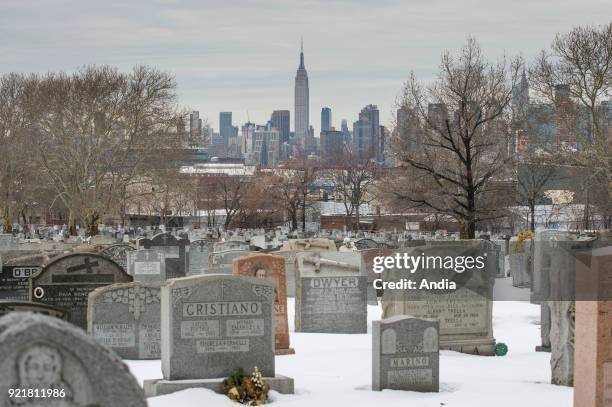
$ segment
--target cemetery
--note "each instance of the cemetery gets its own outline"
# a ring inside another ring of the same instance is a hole
[[[454,236],[412,236],[400,232],[385,246],[350,232],[323,232],[307,238],[290,238],[282,234],[282,243],[270,250],[279,235],[236,230],[231,240],[199,236],[193,230],[176,230],[147,233],[130,239],[98,239],[95,244],[79,242],[37,251],[18,239],[2,248],[0,278],[0,349],[4,357],[0,384],[5,398],[12,386],[66,388],[62,406],[168,406],[232,405],[246,397],[273,405],[368,405],[469,406],[478,398],[478,405],[515,406],[520,404],[589,407],[606,407],[612,398],[611,300],[612,235],[607,232],[586,233],[542,231],[528,237],[462,240]],[[53,361],[56,374],[36,383],[27,373],[28,362],[35,359]],[[251,243],[244,235],[256,236],[258,246]]]
[[[198,1],[0,1],[0,407],[212,407],[216,406],[341,407],[612,407],[612,0],[550,1],[456,0],[428,1],[264,0]]]

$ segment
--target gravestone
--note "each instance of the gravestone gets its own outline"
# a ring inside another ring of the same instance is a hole
[[[354,242],[354,244],[358,250],[362,250],[373,249],[379,248],[380,246],[375,240],[367,238],[363,238]]]
[[[61,319],[68,321],[70,315],[68,311],[63,309],[44,304],[34,302],[17,300],[0,300],[0,317],[11,312],[29,312],[41,314]]]
[[[259,278],[227,275],[202,275],[170,280],[162,287],[161,342],[161,353],[163,380],[146,380],[144,384],[145,392],[148,396],[160,395],[188,388],[203,387],[222,393],[224,379],[241,368],[247,373],[257,366],[273,389],[281,393],[293,393],[293,379],[276,375],[274,359],[274,284]]]
[[[29,278],[40,271],[42,267],[36,266],[14,265],[4,265],[0,267],[0,300],[20,300],[25,301],[29,300]]]
[[[250,238],[250,245],[261,249],[265,249],[267,248],[266,241],[266,236],[264,235],[255,235]]]
[[[110,235],[95,235],[90,238],[90,243],[91,245],[102,246],[107,246],[114,245],[117,243],[117,239]]]
[[[514,287],[523,288],[531,287],[531,269],[533,258],[532,249],[533,245],[532,244],[533,240],[526,240],[522,241],[516,240],[511,240],[510,245],[510,253],[509,257],[510,267],[510,272],[512,279],[512,283]]]
[[[209,265],[206,274],[232,274],[233,270],[233,260],[239,257],[252,254],[253,252],[242,250],[228,250],[226,251],[218,252],[214,252],[209,255]]]
[[[399,315],[379,321],[373,321],[372,328],[372,390],[378,390],[389,389],[428,392],[439,392],[439,322],[435,320],[422,319]]]
[[[132,281],[132,277],[127,274],[121,267],[106,257],[92,253],[74,253],[55,258],[49,263],[37,274],[30,279],[30,295],[33,301],[54,306],[68,310],[70,314],[70,321],[85,330],[87,326],[86,315],[88,294],[95,289],[109,284]]]
[[[140,249],[128,253],[128,257],[127,261],[128,265],[127,270],[128,274],[132,276],[135,281],[156,284],[162,284],[167,280],[165,255],[163,252],[151,249]]]
[[[14,312],[0,318],[0,372],[0,406],[40,406],[85,407],[96,406],[147,407],[143,392],[136,380],[129,372],[128,367],[113,353],[98,344],[81,330],[62,320],[39,314]],[[39,392],[51,391],[52,398],[44,399],[33,397],[19,398],[17,403],[15,398],[10,399],[8,389],[35,389]]]
[[[128,253],[134,251],[135,249],[134,247],[128,244],[116,244],[107,247],[100,251],[100,254],[109,258],[119,265],[125,270],[127,271],[127,261]]]
[[[89,294],[88,303],[88,333],[99,343],[111,349],[123,359],[159,359],[161,354],[160,349],[160,286],[158,285],[134,282],[114,284],[96,289]]]
[[[274,357],[274,287],[272,283],[255,277],[219,276],[208,275],[169,280],[162,288],[162,371],[165,379],[170,380],[218,378],[226,377],[240,367],[249,373],[255,365],[267,376],[275,376]]]
[[[577,297],[576,310],[575,355],[574,380],[574,407],[607,407],[612,405],[612,246],[596,249],[590,253],[577,255],[576,293]]]
[[[0,253],[3,252],[7,251],[16,250],[18,246],[18,239],[11,234],[0,234]]]
[[[575,240],[578,235],[573,233],[553,230],[547,230],[545,231],[537,232],[534,241],[534,266],[531,284],[531,297],[530,299],[532,303],[540,304],[540,328],[541,344],[536,347],[536,351],[549,352],[551,349],[550,338],[551,316],[549,303],[550,295],[550,269],[552,262],[552,256],[555,255],[558,241],[564,241]]]
[[[431,260],[427,267],[420,267],[415,270],[398,269],[393,267],[386,268],[382,275],[383,283],[401,284],[405,278],[415,282],[415,289],[386,289],[382,297],[383,319],[399,315],[410,315],[421,318],[440,320],[440,349],[449,349],[464,353],[493,356],[495,345],[492,324],[493,289],[497,259],[491,242],[480,240],[458,240],[456,241],[428,241],[426,246],[413,247],[395,255],[427,259]],[[454,268],[446,269],[438,259],[445,260],[449,257],[453,263],[468,258],[473,258],[472,268],[458,273]],[[474,266],[478,257],[484,266],[478,270]],[[442,287],[431,286],[432,282]],[[455,289],[450,285],[454,283]]]
[[[368,305],[378,305],[378,297],[382,296],[383,291],[382,288],[378,290],[374,288],[374,281],[380,276],[373,271],[374,259],[377,257],[394,255],[394,250],[382,248],[374,248],[370,249],[361,250],[363,273],[367,275],[367,297]]]
[[[549,334],[551,350],[551,383],[556,385],[573,386],[574,376],[575,324],[576,304],[575,300],[576,280],[576,253],[591,250],[596,238],[584,236],[574,240],[560,240],[555,242],[552,249],[548,281],[549,291],[547,301],[550,312],[550,330]]]
[[[221,252],[239,250],[248,251],[250,247],[249,244],[243,241],[237,241],[233,240],[231,241],[217,242],[213,244],[213,252]]]
[[[505,256],[506,258],[505,243],[507,243],[503,240],[491,240],[495,245],[494,247],[497,253],[497,258],[498,260],[496,272],[496,278],[506,278],[505,271]]]
[[[169,232],[155,235],[150,239],[146,238],[137,240],[137,249],[152,249],[163,253],[165,257],[165,269],[167,278],[177,278],[186,276],[187,270],[189,269],[188,262],[188,250],[190,242],[185,239],[178,240]]]
[[[209,240],[202,239],[198,239],[191,242],[190,246],[189,255],[189,275],[196,275],[205,274],[208,268],[208,264],[209,256],[212,251],[213,242]]]
[[[357,252],[353,253],[333,252],[309,252],[297,254],[295,313],[295,332],[337,333],[367,333],[366,275],[361,273],[361,255]]]
[[[277,256],[282,256],[285,260],[285,272],[286,276],[287,296],[292,298],[295,297],[295,277],[296,257],[299,252],[295,251],[276,251],[271,253]]]
[[[239,257],[233,260],[233,275],[249,277],[255,277],[264,279],[270,282],[274,285],[275,299],[274,298],[275,321],[275,354],[280,355],[293,354],[296,352],[290,346],[287,310],[286,279],[285,270],[285,258],[268,254],[254,254],[247,256]]]
[[[284,242],[281,251],[315,251],[319,252],[324,251],[334,252],[338,250],[335,244],[332,240],[320,238],[310,238],[308,239],[291,239]]]

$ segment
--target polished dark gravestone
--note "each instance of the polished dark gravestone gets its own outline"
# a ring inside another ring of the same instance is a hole
[[[150,239],[141,239],[137,241],[137,249],[150,249],[163,252],[165,256],[165,263],[166,279],[174,278],[185,277],[189,268],[188,259],[188,252],[190,244],[189,240],[185,239],[178,240],[171,233],[161,233],[154,236]]]
[[[41,267],[37,266],[21,265],[5,265],[1,267],[0,274],[0,300],[18,300],[27,301],[29,298],[29,278],[35,274],[41,271]]]
[[[97,288],[110,284],[131,282],[132,278],[118,265],[106,257],[92,253],[73,253],[53,259],[40,273],[31,278],[30,291],[32,301],[50,305],[70,311],[70,321],[81,328],[86,329],[87,321],[86,322],[88,294]]]

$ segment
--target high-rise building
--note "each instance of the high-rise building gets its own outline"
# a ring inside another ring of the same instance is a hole
[[[418,116],[415,110],[406,107],[402,107],[397,110],[396,125],[395,131],[397,135],[408,148],[409,152],[416,152],[421,151],[422,147],[423,131],[419,123]]]
[[[278,164],[279,158],[280,146],[279,142],[280,134],[278,130],[270,126],[257,126],[254,132],[254,142],[253,157],[256,164],[262,167],[274,167]]]
[[[378,159],[380,144],[380,136],[379,113],[377,106],[371,104],[364,107],[359,114],[359,120],[353,123],[353,154],[360,159],[369,159],[373,158]]]
[[[342,131],[329,130],[321,132],[320,148],[322,160],[327,163],[332,163],[338,165],[344,159],[346,152],[345,137]]]
[[[331,124],[332,116],[331,109],[328,107],[323,107],[321,113],[321,133],[325,132],[326,131],[331,130]]]
[[[199,111],[194,111],[190,114],[189,143],[190,147],[201,147],[203,143],[202,142],[202,119],[199,118]]]
[[[232,112],[220,112],[219,119],[220,126],[219,129],[219,133],[223,141],[226,146],[228,145],[229,139],[233,134],[234,131],[232,123]]]
[[[271,122],[272,126],[278,130],[280,134],[280,140],[281,144],[284,143],[289,142],[290,138],[290,110],[274,110],[271,117]]]
[[[295,136],[297,144],[303,149],[306,147],[306,140],[309,128],[309,94],[308,75],[304,64],[303,41],[302,43],[300,57],[300,64],[295,77],[294,106],[295,122]]]

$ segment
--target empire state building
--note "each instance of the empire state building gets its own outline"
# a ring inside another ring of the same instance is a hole
[[[295,104],[294,108],[295,137],[299,146],[303,149],[305,148],[305,142],[309,128],[309,94],[308,75],[304,63],[303,42],[301,43],[300,64],[295,76],[295,89],[294,100]]]

